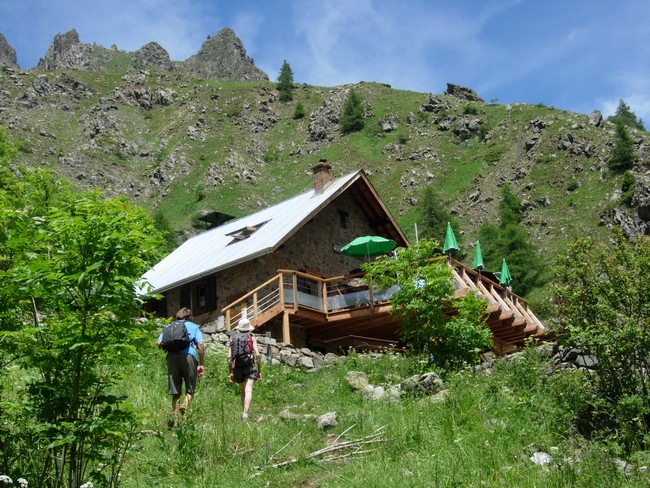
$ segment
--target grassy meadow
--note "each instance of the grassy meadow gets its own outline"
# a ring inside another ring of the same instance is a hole
[[[164,356],[155,350],[143,362],[128,370],[120,387],[143,415],[144,425],[126,456],[120,486],[193,487],[381,487],[398,486],[421,487],[583,487],[650,486],[650,453],[642,452],[625,457],[616,446],[603,439],[584,439],[577,433],[580,375],[546,376],[547,367],[534,348],[512,361],[497,361],[491,372],[470,370],[445,377],[445,395],[428,398],[403,398],[397,402],[369,399],[350,389],[344,377],[350,371],[366,372],[372,385],[390,386],[427,369],[414,359],[391,354],[373,355],[353,354],[314,373],[274,363],[263,368],[263,380],[255,385],[250,421],[242,423],[238,387],[228,383],[224,349],[208,346],[205,374],[189,411],[176,428],[169,428],[170,400],[166,392]],[[280,415],[283,410],[302,416],[336,412],[338,425],[322,430],[313,419],[287,419]],[[544,467],[533,463],[529,457],[537,450],[550,454],[554,460]],[[320,449],[350,441],[350,447],[315,455]],[[636,469],[624,472],[614,459],[629,461]]]

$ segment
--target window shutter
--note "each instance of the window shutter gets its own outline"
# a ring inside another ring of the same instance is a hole
[[[180,289],[180,308],[182,308],[186,307],[191,309],[190,292],[190,287],[188,286],[182,286]]]
[[[216,310],[217,306],[217,297],[216,276],[212,275],[208,277],[206,284],[206,307],[208,311]]]

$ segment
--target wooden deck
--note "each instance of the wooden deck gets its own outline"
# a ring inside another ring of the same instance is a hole
[[[293,270],[279,270],[277,275],[223,309],[226,329],[230,330],[241,319],[244,309],[254,328],[260,329],[272,321],[282,319],[282,342],[291,343],[290,324],[300,325],[304,330],[310,347],[318,347],[329,352],[350,347],[368,349],[390,348],[399,349],[405,346],[399,341],[398,331],[401,323],[390,314],[391,306],[390,297],[398,290],[397,286],[382,290],[373,289],[361,283],[362,274],[323,278]],[[528,337],[544,335],[546,329],[529,308],[524,299],[475,272],[458,261],[447,261],[452,269],[454,292],[457,298],[473,290],[488,302],[487,323],[493,333],[494,350],[500,355],[519,348]]]

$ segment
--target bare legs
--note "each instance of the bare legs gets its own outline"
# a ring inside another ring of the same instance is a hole
[[[184,402],[179,406],[179,402],[181,395],[179,394],[172,395],[172,403],[173,425],[175,426],[178,420],[179,414],[184,414],[188,406],[193,397],[194,394],[186,393]]]
[[[243,411],[243,419],[248,419],[248,412],[252,400],[253,384],[255,380],[251,378],[247,378],[244,382],[240,383],[241,403]]]

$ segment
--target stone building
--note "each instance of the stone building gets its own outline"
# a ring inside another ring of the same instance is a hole
[[[340,248],[358,236],[377,235],[392,239],[402,248],[408,245],[407,239],[371,184],[362,169],[336,179],[331,179],[331,166],[323,160],[313,168],[314,176],[313,188],[280,203],[239,219],[227,221],[188,240],[157,264],[143,276],[152,288],[149,292],[163,295],[164,299],[148,303],[148,310],[155,311],[161,316],[171,316],[181,307],[188,307],[193,311],[195,322],[201,324],[219,319],[224,307],[277,274],[280,269],[288,269],[324,277],[345,275],[359,269],[360,260],[340,254]]]

